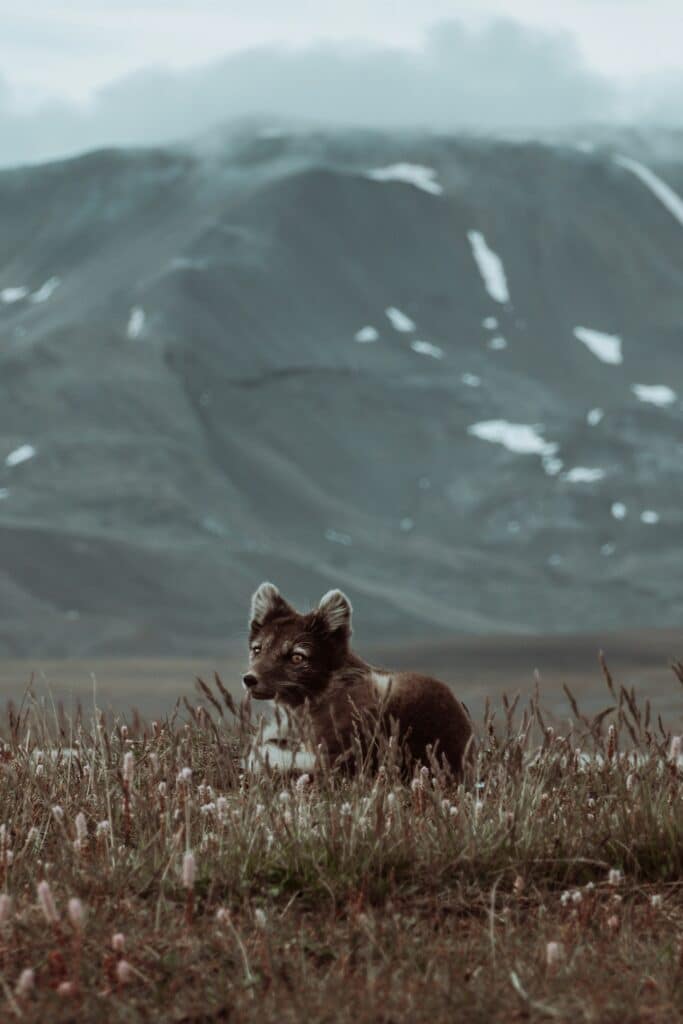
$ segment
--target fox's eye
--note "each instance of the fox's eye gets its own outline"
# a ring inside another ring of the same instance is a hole
[[[301,664],[305,660],[304,655],[298,652],[296,652],[291,655],[291,659],[292,663],[296,665]]]
[[[261,651],[261,645],[259,644],[254,644],[251,648],[251,652],[254,656],[255,655],[259,654]]]

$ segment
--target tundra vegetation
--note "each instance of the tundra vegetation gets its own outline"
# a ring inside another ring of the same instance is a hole
[[[0,1018],[4,1021],[336,1021],[371,1022],[426,1021],[673,1021],[683,1015],[683,755],[680,739],[652,716],[647,704],[612,680],[603,663],[610,704],[597,717],[586,717],[568,693],[572,718],[552,729],[534,693],[527,706],[504,699],[501,708],[485,710],[472,780],[457,787],[434,765],[416,769],[411,782],[403,781],[390,743],[379,772],[362,771],[354,778],[244,776],[240,760],[252,726],[217,679],[209,685],[198,680],[199,703],[186,701],[164,722],[118,721],[77,711],[71,718],[28,693],[20,708],[8,708],[3,725],[0,803]],[[673,668],[683,684],[683,666]]]

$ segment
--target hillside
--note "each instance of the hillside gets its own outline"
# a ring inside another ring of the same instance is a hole
[[[313,602],[333,584],[349,590],[365,637],[424,636],[469,632],[550,632],[680,625],[683,613],[680,548],[683,492],[683,159],[593,143],[499,141],[431,136],[239,130],[164,151],[100,151],[73,160],[0,174],[0,654],[187,653],[214,650],[243,630],[249,593],[262,578],[273,578],[292,601]]]

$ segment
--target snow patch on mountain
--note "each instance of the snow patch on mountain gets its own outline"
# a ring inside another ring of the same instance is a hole
[[[362,344],[372,343],[378,340],[379,336],[379,331],[373,326],[367,325],[358,330],[355,336],[355,341]]]
[[[380,182],[400,182],[411,185],[433,195],[443,195],[443,187],[436,179],[437,171],[433,168],[418,164],[401,162],[384,167],[373,169],[365,175],[372,180]]]
[[[467,235],[471,247],[472,253],[488,293],[493,300],[502,304],[510,303],[510,298],[505,270],[501,259],[489,246],[483,234],[475,230],[470,230]]]
[[[666,407],[674,403],[677,398],[677,393],[672,389],[665,385],[653,385],[633,384],[631,390],[641,402],[652,404],[659,407]]]
[[[146,314],[142,308],[137,306],[132,308],[130,314],[127,326],[127,337],[132,340],[136,340],[141,337],[145,327],[146,319]]]
[[[24,444],[8,454],[5,460],[6,467],[13,467],[33,458],[36,454],[36,450],[34,446],[30,444]]]
[[[461,379],[462,383],[469,387],[477,388],[481,385],[481,378],[477,375],[469,373],[465,373],[461,375]]]
[[[21,300],[27,297],[29,293],[29,289],[24,286],[18,286],[16,287],[8,287],[0,290],[0,301],[6,304],[12,304]]]
[[[333,528],[329,528],[325,530],[324,536],[329,542],[339,544],[343,546],[351,546],[352,542],[352,537],[348,534],[344,533]]]
[[[411,342],[411,349],[419,354],[429,356],[436,359],[442,359],[444,355],[443,350],[434,344],[420,340],[415,340]]]
[[[622,347],[622,342],[619,336],[607,334],[588,327],[576,326],[574,330],[574,336],[586,346],[590,352],[603,362],[612,365],[618,365],[623,362]]]
[[[570,483],[592,483],[604,479],[605,475],[605,471],[600,468],[594,468],[578,466],[572,468],[564,475],[564,479]]]
[[[628,170],[642,181],[652,193],[665,207],[683,227],[683,200],[671,187],[648,168],[639,162],[629,157],[619,154],[614,157],[615,163]]]
[[[555,455],[544,455],[542,459],[542,464],[544,472],[549,476],[553,477],[558,476],[562,470],[564,465],[563,460]]]
[[[509,451],[521,454],[536,454],[544,456],[554,456],[558,450],[558,445],[547,441],[538,433],[535,427],[527,424],[518,424],[503,420],[482,421],[471,425],[467,428],[468,434],[489,442],[500,444]]]
[[[384,311],[392,326],[396,331],[404,333],[409,333],[415,330],[416,325],[408,316],[399,309],[395,307],[389,307]]]
[[[48,301],[61,283],[58,276],[51,277],[39,288],[30,296],[30,302],[38,304]]]

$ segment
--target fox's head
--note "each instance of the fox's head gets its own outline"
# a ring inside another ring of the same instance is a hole
[[[252,596],[249,630],[250,659],[249,670],[243,677],[244,685],[252,696],[259,699],[277,699],[291,706],[299,705],[325,688],[332,672],[342,665],[347,655],[351,628],[352,609],[349,601],[340,590],[332,590],[323,596],[317,608],[306,614],[301,614],[285,601],[272,583],[263,582]]]

